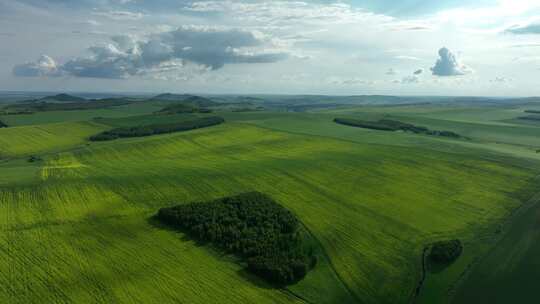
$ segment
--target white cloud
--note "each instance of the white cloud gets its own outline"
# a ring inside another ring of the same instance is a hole
[[[97,26],[101,25],[102,24],[98,22],[98,21],[90,19],[91,20],[87,20],[86,22],[88,25]]]
[[[127,20],[138,20],[144,17],[145,16],[141,13],[137,12],[121,11],[96,11],[92,13],[93,15],[108,18],[114,20],[120,20],[118,21]]]
[[[21,77],[33,77],[58,76],[60,75],[59,70],[55,61],[50,57],[46,55],[42,55],[36,62],[30,62],[22,64],[16,65],[13,69],[13,75]]]
[[[367,86],[371,86],[376,84],[376,82],[371,80],[368,80],[357,77],[345,77],[331,76],[326,79],[326,82],[333,85],[348,86],[360,85]]]
[[[407,76],[402,79],[400,83],[405,84],[415,84],[420,83],[420,78],[418,76],[412,75],[411,76]]]
[[[194,2],[184,8],[184,10],[201,13],[206,13],[210,12],[228,14],[239,20],[261,22],[265,24],[272,24],[296,22],[321,23],[325,23],[340,24],[360,21],[365,22],[370,20],[389,21],[395,20],[392,17],[376,14],[360,9],[354,8],[347,4],[337,2],[328,4],[317,4],[298,1],[260,1],[252,2],[230,1],[201,1]]]
[[[447,76],[458,76],[467,74],[472,72],[470,68],[460,63],[456,55],[452,53],[449,49],[444,47],[439,50],[439,58],[435,64],[435,66],[431,68],[433,75],[446,77]]]
[[[400,56],[395,56],[394,58],[399,60],[403,60],[418,61],[420,60],[420,58],[412,56],[398,55]]]
[[[512,82],[512,79],[504,77],[495,77],[495,78],[490,80],[491,83],[507,83]]]
[[[389,68],[385,74],[388,75],[395,75],[398,73],[392,68],[390,68],[390,70]]]

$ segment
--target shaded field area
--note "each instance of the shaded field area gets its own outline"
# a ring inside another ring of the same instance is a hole
[[[540,262],[538,258],[540,254],[540,197],[536,196],[532,201],[532,205],[520,212],[513,221],[509,230],[497,245],[478,265],[473,268],[470,275],[460,284],[452,303],[532,303],[538,300],[538,282],[540,282]]]
[[[416,148],[364,143],[327,136],[289,133],[251,125],[245,120],[188,132],[81,145],[88,133],[108,127],[99,123],[76,123],[78,135],[59,136],[66,126],[47,125],[46,132],[37,127],[8,128],[13,139],[0,146],[2,153],[15,156],[47,151],[40,163],[28,165],[20,159],[7,160],[2,166],[14,168],[27,167],[15,181],[15,169],[0,187],[0,298],[10,303],[71,302],[121,303],[186,301],[192,303],[220,303],[225,298],[231,303],[284,303],[297,302],[320,303],[407,303],[420,276],[419,261],[424,245],[438,239],[457,238],[464,240],[466,245],[486,233],[520,205],[536,171],[531,168],[483,157],[474,150],[468,154],[454,154]],[[149,219],[158,209],[189,201],[204,201],[250,191],[259,191],[270,195],[294,213],[321,245],[325,258],[301,281],[285,289],[276,289],[242,271],[243,267],[227,256],[199,246],[184,235],[152,224]],[[20,140],[24,135],[37,143]]]

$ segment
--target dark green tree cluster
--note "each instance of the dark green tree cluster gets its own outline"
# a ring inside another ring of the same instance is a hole
[[[212,111],[211,109],[205,108],[200,107],[189,104],[179,103],[180,104],[175,104],[164,107],[164,108],[157,112],[157,114],[173,114],[192,113],[211,113]]]
[[[43,160],[38,156],[32,155],[28,158],[28,162],[32,162],[30,163],[41,161]]]
[[[90,141],[103,141],[112,140],[120,138],[137,137],[141,137],[169,133],[184,131],[217,125],[226,121],[220,117],[205,117],[196,119],[183,121],[174,123],[145,125],[145,126],[126,127],[118,128],[103,132],[90,137]]]
[[[536,121],[540,121],[540,116],[536,116],[530,115],[531,116],[525,116],[519,117],[517,118],[523,120]]]
[[[525,110],[524,112],[526,113],[539,114],[540,114],[540,110]]]
[[[404,123],[399,121],[386,119],[382,119],[377,121],[365,121],[356,119],[344,118],[335,118],[334,122],[345,125],[370,129],[386,131],[402,131],[411,132],[417,134],[423,134],[427,135],[448,137],[457,138],[464,138],[458,134],[451,131],[445,131],[431,130],[425,127],[421,126],[416,126],[412,124]]]
[[[399,129],[397,129],[391,126],[375,121],[364,121],[356,119],[342,118],[336,118],[335,117],[334,122],[345,125],[349,126],[358,127],[377,130],[388,131],[395,131]]]
[[[233,253],[240,257],[246,262],[250,271],[274,284],[285,285],[298,281],[304,277],[316,261],[311,249],[307,246],[303,235],[299,230],[300,223],[291,212],[284,208],[267,195],[257,192],[251,192],[223,198],[207,202],[186,204],[174,207],[160,209],[157,216],[164,223],[184,230],[199,240],[209,242],[229,253]]]
[[[27,115],[34,114],[34,112],[25,110],[2,110],[1,112],[0,110],[0,115]]]
[[[429,259],[433,262],[440,264],[449,264],[456,260],[461,254],[463,250],[463,247],[460,241],[456,239],[456,240],[441,241],[433,244],[429,255]]]
[[[9,126],[0,120],[0,128],[5,128]]]

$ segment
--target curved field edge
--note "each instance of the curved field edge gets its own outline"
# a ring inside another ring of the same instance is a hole
[[[9,260],[23,269],[23,273],[4,272],[15,276],[15,292],[22,292],[25,283],[38,284],[29,294],[29,299],[37,299],[49,292],[78,300],[79,296],[61,288],[64,277],[44,276],[35,279],[30,274],[40,269],[32,269],[32,261],[44,260],[50,269],[65,269],[69,274],[71,263],[101,263],[103,269],[72,271],[74,284],[88,288],[80,291],[82,296],[94,289],[96,297],[109,300],[143,283],[122,283],[126,272],[138,272],[148,268],[147,259],[162,258],[165,265],[168,260],[157,248],[159,242],[151,243],[146,256],[125,255],[133,265],[103,248],[103,246],[124,250],[124,243],[118,242],[116,233],[130,235],[143,227],[123,227],[123,221],[114,226],[114,233],[101,232],[105,225],[84,226],[90,221],[119,217],[131,217],[176,202],[209,199],[249,190],[267,192],[296,213],[322,243],[338,273],[348,287],[366,303],[391,303],[407,301],[414,286],[417,272],[418,249],[427,239],[449,235],[466,235],[504,216],[521,203],[507,195],[526,186],[526,179],[533,174],[527,170],[474,157],[422,151],[413,149],[364,145],[325,138],[287,134],[239,124],[228,124],[211,129],[145,139],[127,140],[112,144],[93,145],[86,148],[47,157],[39,184],[3,187],[0,198],[5,231],[25,231],[39,233],[22,239],[13,233],[8,242],[19,245]],[[87,244],[96,244],[96,248],[69,248],[70,242],[80,234],[69,231],[81,221],[84,227],[97,230],[87,235]],[[182,284],[201,284],[206,292],[213,292],[212,286],[201,283],[206,273],[188,263],[180,270],[193,278],[194,282],[182,280]],[[64,247],[73,255],[50,251],[29,250],[39,240]],[[173,288],[163,282],[174,277],[174,272],[164,272],[152,277],[167,288]],[[101,278],[119,282],[109,287],[100,285]],[[107,271],[107,260],[112,257],[111,263],[118,264],[114,272]],[[62,227],[68,231],[60,234],[45,232]],[[43,286],[57,286],[53,291],[45,291]],[[129,250],[143,250],[131,244]],[[119,297],[121,302],[130,302],[129,298]],[[143,290],[156,283],[151,280]]]

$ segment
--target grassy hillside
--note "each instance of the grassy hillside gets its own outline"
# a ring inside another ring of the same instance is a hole
[[[65,149],[85,143],[88,137],[106,129],[106,126],[90,122],[79,122],[75,123],[61,123],[33,126],[13,127],[0,129],[0,160],[3,158],[10,158]]]
[[[20,176],[0,179],[1,248],[0,255],[0,298],[10,303],[73,302],[123,303],[158,302],[221,303],[225,298],[230,303],[279,303],[298,302],[321,303],[407,303],[420,276],[419,259],[424,244],[443,238],[459,238],[469,242],[480,237],[519,206],[523,197],[516,195],[526,189],[536,172],[513,164],[485,159],[473,149],[467,154],[452,154],[417,148],[366,144],[335,138],[275,131],[243,123],[228,123],[215,127],[182,133],[91,144],[74,150],[67,148],[81,146],[86,136],[107,127],[93,122],[0,129],[2,154],[14,156],[46,151],[66,151],[44,155],[44,162],[30,166],[20,160],[9,161],[2,166],[14,168],[21,167]],[[284,290],[275,290],[241,271],[242,267],[227,257],[198,246],[181,234],[156,225],[148,220],[159,208],[194,201],[202,201],[253,190],[267,193],[295,213],[324,249],[325,259],[303,281]]]

